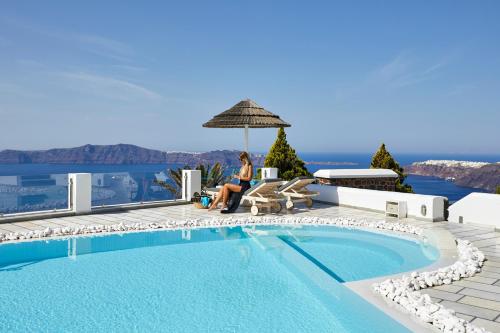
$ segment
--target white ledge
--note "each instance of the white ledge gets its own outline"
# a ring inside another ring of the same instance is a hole
[[[397,173],[392,170],[388,169],[322,169],[314,172],[314,177],[321,178],[333,179],[340,178],[396,178],[398,177]]]

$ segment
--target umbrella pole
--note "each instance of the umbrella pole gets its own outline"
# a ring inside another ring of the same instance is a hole
[[[248,127],[249,129],[248,125],[245,125],[244,132],[244,140],[245,144],[244,149],[245,147],[245,152],[249,153],[248,152],[248,140],[249,142],[248,135]]]

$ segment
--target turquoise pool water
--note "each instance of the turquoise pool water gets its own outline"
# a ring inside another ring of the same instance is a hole
[[[407,332],[405,328],[352,292],[341,282],[419,267],[430,263],[437,258],[437,253],[414,242],[367,232],[327,227],[262,227],[243,229],[238,227],[187,231],[160,231],[30,242],[0,245],[0,331],[11,332],[160,332]]]

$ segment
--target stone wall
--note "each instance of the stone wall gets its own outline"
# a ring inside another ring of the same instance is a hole
[[[397,178],[389,178],[391,177],[382,178],[376,177],[378,178],[318,178],[317,176],[318,183],[322,185],[338,186],[345,187],[386,191],[395,191],[395,184]]]

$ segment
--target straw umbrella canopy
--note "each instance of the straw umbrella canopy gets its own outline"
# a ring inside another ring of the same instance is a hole
[[[291,125],[284,121],[278,116],[266,110],[250,99],[242,100],[231,108],[217,115],[207,122],[203,124],[203,127],[212,128],[244,128],[245,149],[248,153],[248,128],[273,128],[290,127]]]

